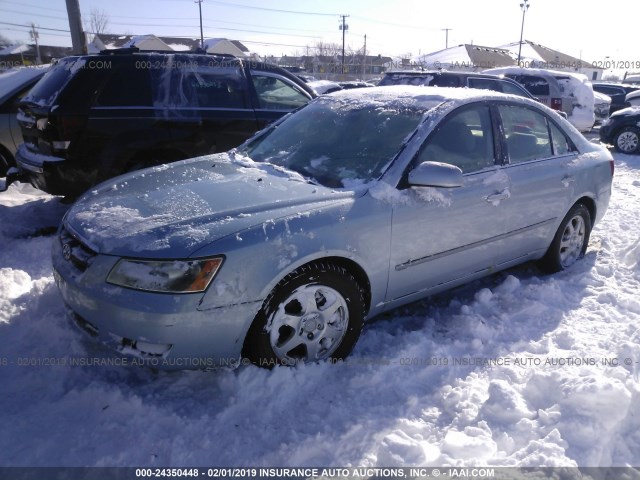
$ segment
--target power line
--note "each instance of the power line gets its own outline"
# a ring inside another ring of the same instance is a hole
[[[209,3],[213,3],[217,4],[236,8],[240,8],[265,11],[270,11],[282,13],[287,13],[304,15],[327,16],[339,16],[339,14],[335,13],[307,12],[303,11],[286,10],[282,9],[274,9],[265,7],[261,7],[239,4],[215,0],[209,0],[208,4]]]
[[[22,14],[25,15],[41,17],[48,18],[63,20],[67,20],[67,17],[61,17],[43,14],[39,14],[21,11],[13,10],[0,9],[0,11],[2,11],[8,13]]]
[[[65,32],[70,33],[70,31],[68,30],[51,28],[43,27],[38,27],[38,29],[43,30],[47,30]],[[7,25],[30,28],[30,26],[28,25],[19,24],[6,22],[0,22],[0,24]]]

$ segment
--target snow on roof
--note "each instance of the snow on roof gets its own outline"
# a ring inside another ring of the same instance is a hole
[[[189,51],[193,48],[189,45],[183,44],[170,43],[167,45],[173,49],[171,50],[180,51]]]
[[[30,46],[26,44],[20,44],[16,45],[13,45],[0,49],[0,56],[2,56],[22,53],[26,52],[30,50]]]
[[[509,51],[498,48],[481,46],[469,44],[463,44],[421,56],[416,59],[415,62],[427,68],[445,68],[449,69],[464,68],[486,68],[494,66],[515,65],[515,60],[513,56]]]

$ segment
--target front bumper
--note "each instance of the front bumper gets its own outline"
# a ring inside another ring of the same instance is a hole
[[[117,261],[117,257],[96,254],[84,272],[74,263],[64,258],[61,242],[57,239],[53,243],[52,259],[55,279],[65,303],[71,311],[75,322],[92,336],[123,354],[137,359],[152,367],[169,370],[235,367],[240,361],[243,342],[250,325],[261,306],[261,302],[253,302],[203,310],[200,302],[205,294],[163,294],[143,292],[110,285],[105,282],[108,273]]]

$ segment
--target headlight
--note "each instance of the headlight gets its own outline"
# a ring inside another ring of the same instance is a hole
[[[222,257],[207,259],[181,260],[172,260],[168,261],[121,259],[110,272],[107,278],[107,282],[116,285],[137,290],[167,293],[192,293],[205,291],[224,261]]]

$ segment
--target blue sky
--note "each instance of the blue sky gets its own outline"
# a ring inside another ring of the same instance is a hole
[[[340,14],[349,15],[346,43],[356,49],[362,47],[366,33],[368,53],[392,56],[420,55],[445,48],[445,28],[449,28],[449,46],[466,43],[489,46],[495,46],[519,40],[522,15],[518,0],[326,0],[320,1],[266,0],[203,0],[202,6],[205,37],[224,37],[244,41],[251,50],[263,55],[279,55],[305,52],[319,41],[341,43]],[[607,58],[640,63],[640,56],[636,51],[636,23],[640,13],[640,3],[635,0],[609,0],[598,5],[578,0],[532,0],[525,21],[525,38],[589,61],[602,61]],[[110,17],[107,32],[199,37],[198,5],[192,0],[79,0],[85,20],[94,7],[102,10]],[[65,0],[0,0],[0,25],[0,34],[18,41],[29,41],[28,28],[5,24],[12,23],[24,25],[33,22],[39,27],[41,44],[70,45],[68,34],[60,30],[68,30]]]

